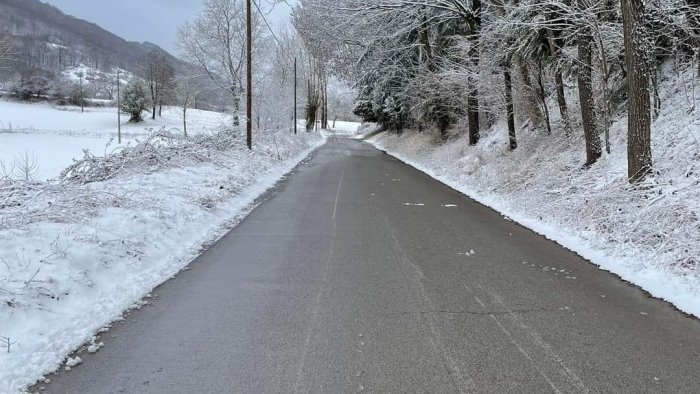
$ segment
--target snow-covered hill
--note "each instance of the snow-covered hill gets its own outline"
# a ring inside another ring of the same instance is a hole
[[[38,0],[0,0],[0,24],[2,32],[11,35],[17,58],[12,68],[18,71],[34,69],[39,69],[55,73],[59,73],[69,68],[83,63],[97,69],[110,69],[117,66],[134,72],[138,71],[140,59],[153,50],[165,55],[169,62],[178,70],[186,64],[154,44],[146,42],[130,42],[107,31],[95,24],[66,14],[54,6]]]

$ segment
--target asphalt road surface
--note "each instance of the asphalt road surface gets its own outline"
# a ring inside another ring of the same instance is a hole
[[[71,371],[55,375],[43,391],[54,393],[393,393],[405,392],[438,393],[700,392],[700,323],[558,246],[360,141],[333,138],[279,184],[242,223],[194,262],[190,269],[156,289],[151,305],[134,312],[101,338],[107,345],[95,355],[81,354],[85,362]]]

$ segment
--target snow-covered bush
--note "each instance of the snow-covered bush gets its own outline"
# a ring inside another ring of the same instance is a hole
[[[131,116],[130,121],[137,123],[143,121],[142,113],[146,108],[148,104],[144,88],[141,82],[137,80],[134,80],[128,84],[123,94],[120,106],[121,111],[130,115]]]
[[[208,135],[199,135],[185,139],[179,134],[162,129],[153,133],[147,139],[104,156],[97,156],[88,150],[84,150],[84,157],[76,161],[62,172],[59,178],[62,182],[90,183],[110,179],[118,175],[131,173],[135,170],[151,172],[156,170],[200,162],[207,162],[212,160],[212,154],[225,151],[235,145],[237,139],[229,133],[223,133]]]

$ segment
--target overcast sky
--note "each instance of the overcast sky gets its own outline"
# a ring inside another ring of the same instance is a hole
[[[177,29],[186,21],[193,20],[202,8],[202,0],[41,0],[55,6],[65,13],[97,24],[103,28],[127,40],[140,42],[145,41],[152,42],[177,55],[177,49],[175,44]],[[275,6],[268,18],[274,25],[281,25],[288,22],[291,9],[289,5],[283,3]],[[259,0],[260,7],[270,9],[270,0]]]

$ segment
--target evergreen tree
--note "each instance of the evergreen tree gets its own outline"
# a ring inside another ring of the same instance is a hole
[[[147,107],[147,101],[144,89],[141,83],[137,81],[132,81],[126,88],[123,94],[120,110],[123,112],[131,115],[130,122],[134,122],[137,123],[143,121],[142,113]]]

